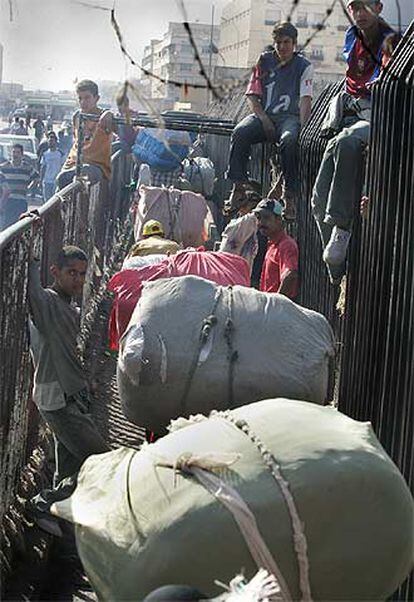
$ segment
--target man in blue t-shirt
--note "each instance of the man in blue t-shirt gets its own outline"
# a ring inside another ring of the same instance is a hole
[[[297,40],[297,30],[289,21],[275,25],[273,32],[274,49],[263,52],[252,73],[246,94],[252,112],[237,125],[232,135],[229,162],[228,177],[234,184],[229,203],[231,209],[236,209],[243,197],[248,184],[247,169],[248,161],[252,144],[269,141],[280,142],[281,166],[285,184],[283,198],[285,219],[295,219],[295,197],[298,190],[297,165],[297,141],[300,129],[306,122],[310,114],[311,107],[313,76],[313,67],[305,57],[295,51]]]

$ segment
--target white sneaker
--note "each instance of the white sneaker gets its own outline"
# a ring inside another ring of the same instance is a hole
[[[345,261],[347,250],[351,236],[351,232],[340,228],[335,225],[332,230],[331,237],[323,253],[323,258],[324,262],[330,265],[337,266],[341,265]]]

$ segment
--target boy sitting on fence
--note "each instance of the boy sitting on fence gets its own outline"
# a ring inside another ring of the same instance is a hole
[[[83,80],[75,86],[81,112],[89,114],[95,114],[99,116],[99,121],[84,121],[84,138],[82,150],[82,175],[86,176],[91,185],[105,178],[109,181],[111,173],[111,154],[112,134],[116,130],[111,111],[103,110],[97,106],[99,99],[99,90],[97,84],[90,80]],[[79,110],[73,116],[74,142],[62,170],[56,179],[59,190],[71,183],[76,174],[76,166],[78,149],[79,129]]]
[[[54,279],[50,288],[43,288],[40,281],[39,261],[32,254],[29,267],[30,345],[35,370],[33,396],[40,413],[52,431],[55,445],[55,471],[52,489],[43,490],[31,501],[30,509],[38,525],[52,534],[61,535],[59,524],[48,512],[53,502],[69,497],[76,484],[76,476],[82,464],[88,456],[109,451],[108,446],[98,431],[89,412],[90,399],[84,369],[78,352],[77,339],[80,329],[80,312],[73,302],[73,298],[81,295],[87,268],[87,257],[79,247],[69,246],[62,248],[50,269]],[[22,217],[33,216],[25,213]]]

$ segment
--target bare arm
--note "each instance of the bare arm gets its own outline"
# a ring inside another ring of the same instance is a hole
[[[259,117],[267,117],[267,116],[265,112],[261,103],[260,97],[253,95],[247,95],[247,100],[249,107],[253,113]]]
[[[299,106],[300,110],[300,120],[302,129],[307,122],[309,118],[311,113],[311,109],[312,97],[310,96],[304,96],[300,98],[300,102]]]
[[[290,298],[293,298],[297,290],[299,276],[297,271],[289,271],[286,275],[282,280],[278,292],[280,294],[282,294]]]
[[[275,128],[273,122],[264,110],[259,97],[254,95],[248,95],[247,97],[249,106],[253,114],[254,114],[261,120],[266,136],[267,140],[273,140],[275,136]]]

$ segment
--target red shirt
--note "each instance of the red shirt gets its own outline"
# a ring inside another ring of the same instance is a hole
[[[296,241],[283,230],[276,241],[269,241],[262,269],[260,285],[260,291],[267,292],[277,293],[280,287],[282,281],[289,272],[298,270],[299,251]],[[291,298],[295,298],[298,293],[298,286],[291,296]]]
[[[366,97],[370,97],[370,91],[367,87],[367,83],[370,82],[373,76],[377,65],[369,52],[364,47],[360,39],[357,39],[351,54],[346,74],[346,91],[351,95],[357,98]]]

